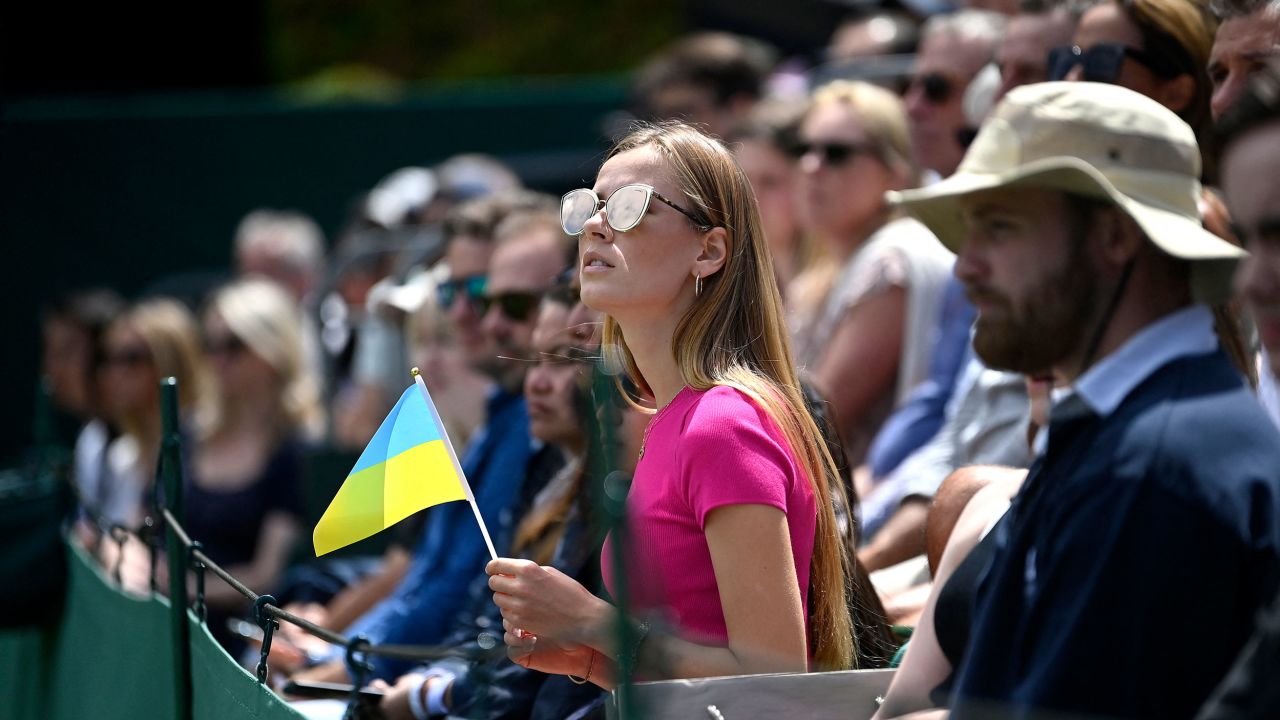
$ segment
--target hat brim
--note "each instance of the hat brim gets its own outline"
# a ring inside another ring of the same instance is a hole
[[[1211,304],[1225,301],[1232,295],[1231,281],[1238,260],[1247,255],[1245,251],[1204,229],[1201,224],[1183,213],[1136,201],[1122,193],[1097,169],[1079,158],[1057,157],[1034,162],[1005,173],[979,173],[960,171],[951,177],[925,188],[888,193],[888,199],[927,226],[946,247],[959,254],[963,248],[966,233],[962,215],[962,199],[975,193],[1004,188],[1031,187],[1055,189],[1082,196],[1108,200],[1126,212],[1143,230],[1152,243],[1168,254],[1192,262],[1193,294],[1197,300]]]

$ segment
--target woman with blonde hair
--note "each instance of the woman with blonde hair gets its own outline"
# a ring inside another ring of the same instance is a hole
[[[277,583],[301,529],[300,491],[303,442],[317,436],[323,424],[315,384],[305,368],[301,335],[301,317],[295,302],[282,288],[269,281],[254,279],[235,282],[217,291],[208,302],[203,319],[204,343],[214,372],[216,390],[204,421],[202,436],[193,453],[186,491],[186,529],[193,539],[201,542],[208,556],[253,588],[271,588]],[[244,597],[223,582],[211,579],[205,597],[213,618],[209,628],[226,645],[229,641],[224,625],[216,619],[244,609]]]
[[[658,408],[647,429],[627,500],[629,537],[624,570],[640,641],[625,649],[616,643],[617,608],[551,568],[505,558],[489,563],[490,585],[503,616],[510,656],[524,666],[612,687],[622,653],[636,660],[643,676],[680,678],[851,667],[855,653],[846,599],[849,557],[838,534],[831,495],[832,459],[799,393],[779,295],[754,196],[744,174],[726,147],[685,124],[642,126],[619,142],[599,171],[594,188],[574,191],[562,198],[564,231],[579,236],[582,302],[606,314],[602,351]],[[604,552],[605,585],[615,593],[620,579],[610,561],[612,536]],[[671,632],[648,632],[651,623],[662,622]]]
[[[932,336],[953,257],[921,223],[896,216],[884,200],[885,192],[916,186],[907,115],[900,98],[885,89],[862,82],[835,81],[816,90],[802,118],[799,133],[801,198],[810,227],[831,261],[795,281],[791,316],[797,361],[831,403],[852,466],[861,465],[872,437],[896,404],[927,375],[932,350]]]
[[[169,298],[154,298],[135,303],[109,326],[103,341],[102,381],[107,415],[122,433],[108,447],[106,464],[107,474],[100,507],[95,509],[108,520],[128,528],[137,528],[146,514],[146,501],[156,470],[162,433],[159,383],[162,378],[171,376],[177,379],[179,410],[184,429],[189,429],[209,396],[209,381],[194,317],[180,302]]]

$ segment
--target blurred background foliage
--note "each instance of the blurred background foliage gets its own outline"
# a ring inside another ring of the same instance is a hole
[[[268,73],[275,82],[293,82],[320,79],[329,83],[347,78],[362,82],[381,74],[383,80],[460,80],[509,76],[619,73],[635,67],[646,55],[679,34],[686,27],[682,4],[644,0],[440,0],[428,3],[415,0],[382,0],[376,3],[357,0],[271,0],[266,7]]]

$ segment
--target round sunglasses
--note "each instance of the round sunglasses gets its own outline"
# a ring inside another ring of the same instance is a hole
[[[619,232],[627,232],[638,225],[649,208],[651,200],[655,198],[686,216],[700,230],[709,230],[714,226],[705,222],[693,213],[661,195],[651,186],[635,182],[617,189],[603,202],[593,190],[585,188],[571,191],[563,196],[561,202],[561,215],[562,229],[569,235],[576,236],[582,234],[586,223],[603,207],[606,213],[606,220],[611,228]]]

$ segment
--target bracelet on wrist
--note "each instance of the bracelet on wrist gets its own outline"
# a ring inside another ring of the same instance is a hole
[[[567,675],[568,679],[572,682],[579,685],[584,685],[589,681],[594,663],[594,659],[596,655],[596,651],[592,649],[586,672],[583,676],[579,677],[571,674]]]

